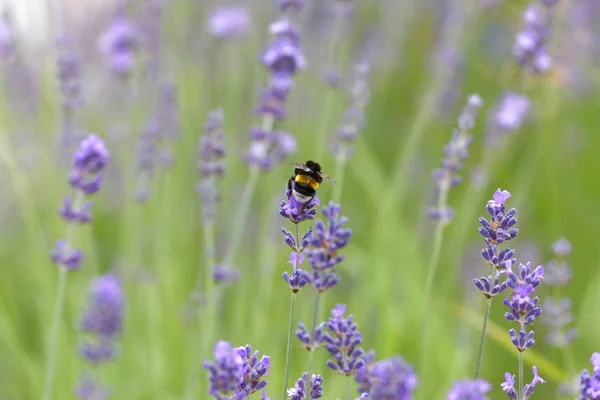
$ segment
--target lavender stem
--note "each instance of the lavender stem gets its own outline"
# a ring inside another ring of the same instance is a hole
[[[249,214],[250,207],[258,179],[259,169],[254,166],[250,166],[250,174],[242,195],[240,202],[240,206],[234,220],[234,225],[231,233],[232,237],[227,253],[226,253],[223,261],[224,265],[228,265],[232,264],[234,256],[242,236]],[[274,121],[273,117],[264,117],[262,127],[267,132],[272,132]]]
[[[350,378],[348,375],[346,378],[346,385],[347,399],[349,400],[353,400],[351,386]]]
[[[524,400],[524,394],[523,385],[524,387],[523,380],[523,352],[519,350],[519,399]],[[521,331],[524,329],[523,324],[521,327]]]
[[[482,330],[477,359],[476,364],[475,375],[474,379],[476,380],[479,379],[483,355],[485,341],[490,310],[493,297],[489,297],[486,302],[487,303],[482,325]],[[495,266],[492,266],[492,278],[495,274]]]
[[[292,295],[290,308],[287,343],[286,356],[286,360],[284,376],[283,393],[282,399],[286,400],[287,394],[287,388],[289,373],[289,369],[291,361],[291,346],[293,323],[293,318],[295,303],[295,297],[296,293],[292,291]],[[300,239],[299,224],[296,224],[295,239],[296,246],[295,251],[296,255],[294,269],[295,271],[297,268],[298,260],[300,259],[300,255],[299,246],[301,242]]]
[[[337,158],[336,156],[335,174],[334,176],[337,182],[333,187],[332,200],[336,203],[340,203],[343,185],[345,169],[347,158],[345,154],[346,150],[345,145],[341,144],[342,147],[338,153]]]
[[[319,311],[319,306],[321,293],[317,292],[316,296],[315,301],[312,320],[311,331],[311,348],[308,356],[307,369],[307,374],[309,377],[312,376],[312,369],[314,350],[313,345],[315,337],[315,332],[317,323],[317,319]]]
[[[293,321],[293,317],[295,306],[295,299],[296,293],[292,292],[289,315],[288,334],[287,342],[286,359],[284,377],[283,391],[283,395],[282,399],[286,400],[287,396],[287,386],[289,374],[290,365],[291,361],[291,347],[292,335]]]
[[[60,323],[62,316],[62,311],[64,307],[64,297],[66,282],[67,267],[59,266],[58,282],[57,287],[57,294],[52,321],[48,352],[48,356],[45,370],[44,385],[43,400],[47,400],[51,399],[53,374],[56,356],[56,351],[57,343],[60,331]]]
[[[419,375],[424,379],[426,375],[424,371],[427,364],[427,339],[428,317],[430,314],[431,300],[434,280],[438,268],[443,240],[443,235],[446,224],[442,219],[437,224],[434,235],[434,239],[433,250],[430,257],[427,272],[425,291],[425,305],[421,330],[421,354],[419,367],[421,370]],[[450,186],[446,184],[441,186],[437,204],[437,210],[444,210],[446,207],[448,192]],[[421,385],[422,389],[425,386]]]

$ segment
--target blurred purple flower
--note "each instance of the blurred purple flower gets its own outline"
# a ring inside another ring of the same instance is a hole
[[[418,378],[414,371],[413,367],[409,364],[400,356],[396,356],[376,362],[374,360],[374,352],[371,351],[363,356],[364,365],[359,368],[355,375],[355,380],[358,385],[358,392],[363,395],[368,395],[364,398],[376,400],[392,399],[403,400],[412,400],[414,391],[418,383]]]
[[[202,217],[205,222],[213,222],[216,217],[216,206],[220,199],[219,192],[217,186],[217,179],[223,177],[226,171],[225,157],[226,153],[224,142],[224,136],[222,131],[223,117],[223,113],[221,109],[210,112],[205,127],[205,134],[200,140],[200,158],[198,165],[202,178],[196,187],[201,199],[202,205]]]
[[[82,400],[104,400],[110,398],[110,393],[108,389],[99,385],[96,381],[91,375],[87,374],[82,374],[75,389],[76,396]]]
[[[454,383],[446,398],[448,400],[488,400],[487,394],[492,388],[491,384],[481,379],[479,379],[474,381],[466,380]]]
[[[238,6],[230,6],[228,7],[220,7],[211,11],[207,22],[207,27],[208,33],[212,36],[222,39],[239,37],[246,33],[249,27],[251,21],[251,17],[246,7]]]
[[[6,10],[3,10],[2,15],[0,18],[0,59],[6,59],[12,56],[14,51],[15,45],[15,41],[12,22],[8,13]]]
[[[109,27],[102,35],[99,40],[99,46],[100,50],[108,60],[108,65],[111,70],[117,77],[122,78],[129,76],[135,66],[135,50],[137,46],[138,38],[138,34],[134,26],[124,14],[120,13],[114,19]]]
[[[209,372],[209,379],[210,385],[208,394],[214,397],[218,400],[229,400],[232,394],[237,393],[239,386],[243,379],[244,364],[244,360],[237,350],[233,348],[228,342],[220,341],[216,343],[214,350],[214,362],[205,361],[204,366]]]
[[[92,280],[90,291],[90,297],[88,307],[84,313],[81,323],[81,329],[85,332],[104,338],[112,338],[121,333],[124,309],[124,294],[120,278],[113,273],[109,273],[97,277]]]
[[[580,377],[580,397],[577,398],[577,400],[600,400],[600,353],[596,352],[591,355],[592,370],[592,374],[589,373],[588,370],[582,370]]]

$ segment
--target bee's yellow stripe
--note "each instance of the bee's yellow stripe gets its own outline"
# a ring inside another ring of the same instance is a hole
[[[295,180],[295,182],[306,184],[308,184],[314,190],[315,190],[319,187],[319,183],[313,178],[309,176],[305,175],[296,175]]]

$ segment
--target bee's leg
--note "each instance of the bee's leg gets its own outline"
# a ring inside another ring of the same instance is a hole
[[[295,178],[293,175],[288,181],[287,188],[287,190],[292,191],[292,183],[294,182]]]

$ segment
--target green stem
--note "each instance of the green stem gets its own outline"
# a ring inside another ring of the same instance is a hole
[[[290,305],[289,317],[288,332],[287,341],[286,360],[284,373],[283,394],[282,399],[286,400],[287,394],[287,385],[289,376],[289,372],[291,360],[291,345],[292,337],[293,321],[293,317],[295,305],[295,301],[296,293],[292,293]]]
[[[311,347],[309,352],[307,366],[307,376],[310,377],[312,373],[312,367],[314,355],[314,350],[315,350],[312,346],[314,339],[316,328],[318,312],[319,312],[319,306],[321,294],[320,292],[317,292],[315,300],[311,326],[311,344],[310,342]]]
[[[240,241],[244,231],[249,214],[250,207],[258,179],[258,176],[260,171],[257,167],[253,166],[250,169],[250,174],[240,200],[240,206],[234,220],[233,228],[231,233],[232,237],[229,247],[223,259],[223,262],[225,266],[232,264]],[[267,132],[272,132],[274,120],[270,117],[264,117],[262,124],[262,128]]]
[[[487,329],[487,325],[489,317],[490,312],[491,304],[493,297],[489,297],[486,302],[486,308],[483,320],[481,336],[476,363],[475,375],[474,379],[477,380],[480,376],[480,372],[481,368],[485,342]],[[495,266],[492,266],[492,271],[491,278],[494,279],[495,275]]]
[[[47,363],[45,370],[44,385],[43,400],[47,400],[51,399],[54,368],[56,359],[56,352],[58,343],[58,339],[60,331],[60,324],[62,317],[62,311],[64,307],[64,303],[67,268],[63,266],[58,266],[59,270],[57,288],[57,293],[52,322],[49,343]]]
[[[333,188],[332,199],[334,202],[339,204],[341,197],[344,179],[345,167],[347,159],[345,155],[347,148],[345,145],[341,144],[341,147],[338,154],[336,158],[335,172],[334,179],[336,179],[336,183]]]
[[[346,386],[347,398],[348,400],[352,400],[352,394],[350,376],[346,377]]]
[[[285,370],[284,374],[283,395],[282,399],[286,400],[288,379],[291,360],[291,343],[293,324],[293,318],[295,302],[295,297],[296,293],[292,291],[292,296],[291,300],[290,309],[287,340],[286,359]],[[300,241],[299,224],[296,224],[296,228],[295,235],[296,246],[295,250],[296,256],[295,262],[293,267],[294,271],[297,269],[300,253],[299,249]]]
[[[433,285],[435,280],[435,276],[439,265],[441,251],[443,240],[443,235],[446,224],[445,220],[440,220],[437,224],[434,235],[434,239],[433,248],[427,270],[427,275],[425,289],[425,305],[421,330],[420,362],[419,367],[421,371],[420,375],[423,380],[426,376],[425,371],[427,363],[428,349],[428,322],[431,317],[430,312],[433,292]],[[445,210],[449,186],[443,184],[440,188],[440,193],[438,198],[437,209],[441,211]],[[421,394],[423,394],[423,389],[421,390]],[[421,385],[422,388],[426,387]]]
[[[523,379],[523,352],[520,351],[519,354],[519,399],[524,400]]]

